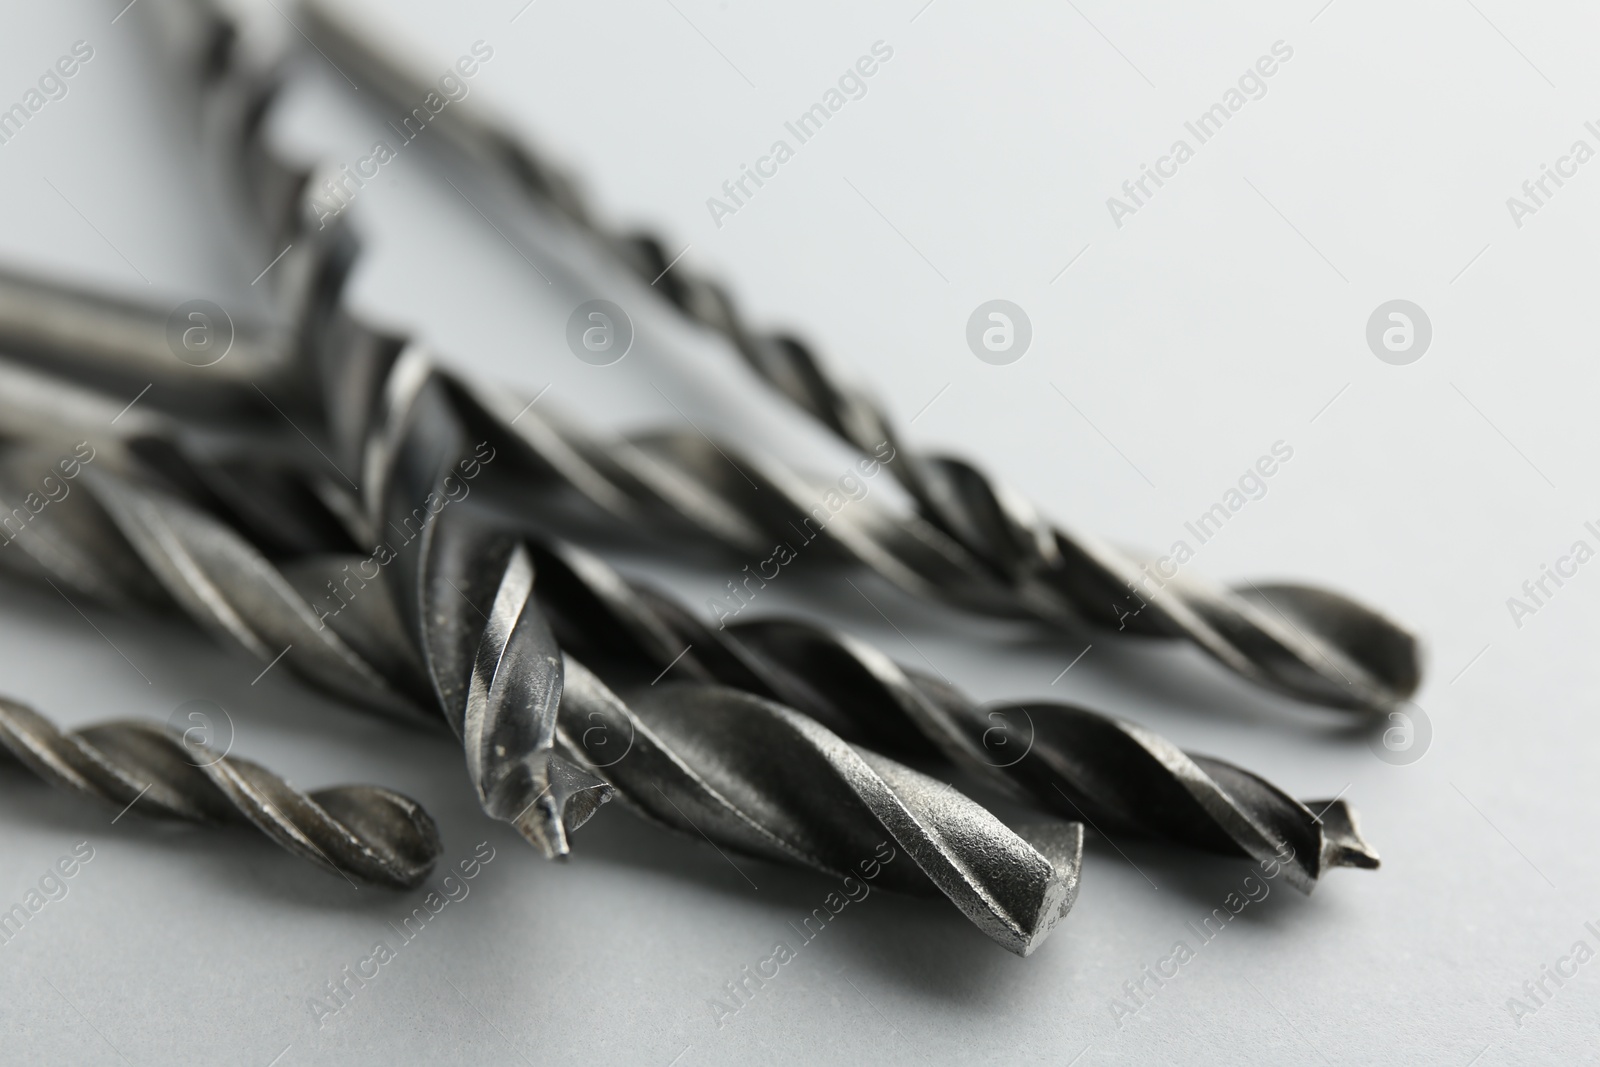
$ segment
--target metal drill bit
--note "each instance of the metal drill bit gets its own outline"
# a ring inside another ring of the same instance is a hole
[[[628,581],[596,556],[567,543],[533,543],[542,578],[538,593],[561,644],[614,678],[647,681],[667,677],[736,687],[802,710],[840,736],[889,754],[944,757],[1014,797],[1087,824],[1114,840],[1121,833],[1176,843],[1216,853],[1283,862],[1291,884],[1309,893],[1325,870],[1339,866],[1377,868],[1378,855],[1360,836],[1355,813],[1343,800],[1298,802],[1252,772],[1215,758],[1187,753],[1145,727],[1074,706],[1048,701],[977,703],[942,679],[908,669],[859,639],[794,619],[761,620],[712,629],[662,593]]]
[[[574,181],[512,133],[465,103],[456,103],[432,119],[424,150],[434,152],[473,193],[472,202],[513,228],[531,212],[555,218],[608,250],[647,288],[662,295],[686,318],[726,339],[757,375],[847,443],[869,456],[887,445],[895,459],[886,465],[916,504],[914,516],[838,522],[824,534],[838,548],[917,596],[948,600],[970,610],[1032,617],[1054,625],[1090,624],[1142,635],[1188,638],[1222,664],[1254,683],[1314,704],[1360,712],[1386,712],[1413,693],[1420,681],[1420,651],[1416,637],[1389,617],[1336,593],[1308,585],[1247,582],[1230,588],[1187,576],[1171,580],[1150,574],[1150,560],[1046,520],[1020,496],[964,460],[906,449],[887,412],[861,389],[838,380],[806,344],[789,335],[760,333],[749,326],[725,289],[670,258],[660,238],[612,233],[586,207]],[[382,102],[405,110],[424,98],[431,86],[374,44],[375,36],[338,15],[326,0],[302,0],[301,18],[308,41]],[[697,485],[700,515],[729,507],[750,525],[783,539],[794,514],[781,514],[779,524],[762,522],[775,486],[764,480],[759,493],[730,476],[727,445],[687,435],[649,448],[650,459]],[[583,464],[587,480],[619,464],[589,455]],[[618,486],[595,486],[614,505]],[[570,462],[584,450],[565,448],[560,459]]]
[[[0,696],[0,747],[48,784],[152,817],[210,825],[250,824],[288,852],[348,879],[401,889],[418,887],[431,872],[443,848],[434,821],[416,801],[379,786],[347,784],[304,793],[258,764],[199,746],[173,730],[145,721],[121,720],[63,732],[32,708]]]
[[[889,843],[899,858],[884,863],[877,885],[904,893],[944,894],[983,932],[1014,954],[1030,955],[1072,905],[1077,892],[1083,833],[1078,823],[1052,822],[1010,830],[986,810],[945,784],[845,741],[805,715],[739,691],[697,684],[644,687],[621,701],[576,661],[569,660],[561,718],[563,742],[576,759],[588,755],[597,773],[607,776],[628,803],[652,820],[749,854],[807,866],[838,876],[859,875],[858,864],[877,856],[880,843]]]

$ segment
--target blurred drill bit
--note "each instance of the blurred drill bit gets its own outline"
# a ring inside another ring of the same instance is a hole
[[[890,515],[868,505],[833,517],[822,537],[835,549],[919,597],[945,600],[972,611],[1034,618],[1058,627],[1085,623],[1140,635],[1187,638],[1231,670],[1256,684],[1307,702],[1364,713],[1387,712],[1414,692],[1421,680],[1420,647],[1414,635],[1392,619],[1335,592],[1301,584],[1247,582],[1229,588],[1186,575],[1172,579],[1150,573],[1151,560],[1050,522],[1016,493],[960,458],[921,453],[906,447],[884,408],[859,388],[839,380],[806,344],[789,335],[752,330],[726,290],[670,258],[660,238],[612,232],[594,217],[570,177],[472,104],[458,101],[432,119],[424,145],[482,210],[513,231],[531,215],[591,239],[640,281],[638,291],[663,295],[688,321],[717,333],[775,390],[862,454],[894,457],[885,464],[916,504],[912,515]],[[532,444],[557,446],[545,458],[604,508],[613,510],[631,495],[673,508],[714,537],[738,529],[762,531],[761,549],[789,538],[791,523],[804,521],[813,496],[804,483],[696,434],[664,435],[636,443],[645,455],[605,457],[532,418],[519,428]],[[300,19],[307,41],[386,107],[410,108],[430,91],[430,83],[378,45],[381,29],[356,25],[326,0],[301,0]],[[758,485],[731,476],[729,457]]]
[[[415,888],[428,877],[442,851],[434,821],[418,803],[391,790],[369,785],[336,786],[305,793],[254,762],[214,752],[169,729],[147,722],[124,719],[64,733],[30,707],[0,696],[0,746],[40,778],[54,786],[153,817],[211,825],[250,824],[288,852],[348,879],[401,889]]]

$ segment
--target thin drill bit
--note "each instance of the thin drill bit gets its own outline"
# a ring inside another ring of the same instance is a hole
[[[442,849],[433,819],[418,803],[387,788],[346,784],[304,793],[255,762],[216,752],[179,735],[174,729],[136,720],[115,721],[63,732],[37,711],[0,696],[0,747],[48,784],[148,816],[208,825],[250,824],[288,852],[343,877],[377,885],[405,889],[419,886],[433,869]]]
[[[1150,571],[1151,561],[1046,520],[1022,497],[964,460],[907,449],[887,412],[862,390],[838,379],[808,345],[791,336],[751,329],[727,291],[670,257],[661,238],[613,233],[586,207],[574,181],[513,133],[462,102],[433,118],[425,147],[474,191],[472,202],[512,227],[529,216],[558,220],[610,252],[647,289],[662,296],[688,320],[723,337],[773,389],[863,454],[894,456],[886,465],[916,504],[913,516],[836,522],[825,535],[836,547],[919,597],[943,599],[973,611],[1029,616],[1059,627],[1082,623],[1143,635],[1188,638],[1225,666],[1254,683],[1311,703],[1365,713],[1386,712],[1413,693],[1420,681],[1420,649],[1415,636],[1392,619],[1337,593],[1307,585],[1248,582],[1230,588],[1187,576],[1169,580]],[[308,40],[383,103],[409,109],[431,87],[375,45],[375,37],[337,14],[326,0],[304,0],[299,7]],[[771,524],[760,521],[778,486],[758,477],[760,492],[730,477],[727,446],[688,435],[648,447],[649,460],[698,485],[702,514],[727,506],[768,535],[784,539],[792,513]],[[616,463],[586,455],[584,476],[591,481]],[[614,503],[618,486],[594,486]],[[748,476],[749,457],[735,457]],[[585,451],[567,447],[561,460]]]

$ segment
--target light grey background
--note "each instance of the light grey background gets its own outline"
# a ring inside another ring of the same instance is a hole
[[[1352,593],[1415,625],[1427,639],[1431,748],[1412,766],[1388,765],[1337,717],[1253,692],[1186,648],[1133,646],[1101,633],[1055,640],[922,608],[865,584],[891,625],[836,577],[776,583],[761,608],[818,610],[911,663],[928,662],[982,698],[1055,696],[1128,717],[1268,775],[1298,796],[1347,796],[1385,860],[1381,872],[1335,871],[1310,899],[1278,884],[1121,1026],[1112,1003],[1244,878],[1245,865],[1125,842],[1090,844],[1078,905],[1033,959],[1010,958],[943,904],[874,896],[849,911],[721,1029],[707,1003],[829,891],[823,878],[740,859],[753,887],[713,850],[607,811],[581,832],[572,862],[553,867],[476,811],[455,750],[342,709],[180,627],[124,619],[8,582],[0,602],[0,689],[68,723],[167,714],[190,698],[219,701],[238,729],[233,748],[307,785],[377,780],[418,797],[439,817],[451,863],[487,839],[497,855],[471,889],[320,1029],[305,1004],[417,902],[305,869],[251,836],[157,826],[54,795],[18,772],[0,775],[0,904],[19,899],[61,853],[87,839],[96,856],[0,955],[0,1060],[9,1063],[439,1063],[1182,1062],[1503,1064],[1593,1059],[1600,1016],[1600,962],[1590,962],[1519,1026],[1506,1005],[1600,920],[1594,701],[1600,563],[1590,563],[1518,627],[1506,602],[1598,521],[1594,303],[1600,163],[1593,160],[1518,228],[1505,202],[1600,120],[1595,14],[1579,5],[1472,2],[1155,5],[902,2],[762,6],[670,1],[366,3],[363,18],[440,72],[480,38],[496,49],[472,91],[580,173],[604,217],[658,228],[692,266],[730,279],[756,321],[792,324],[888,403],[918,445],[972,455],[1072,526],[1162,551],[1278,440],[1294,455],[1192,564],[1218,579],[1297,577]],[[432,339],[445,357],[601,425],[644,426],[680,419],[758,438],[827,475],[847,460],[707,341],[620,285],[640,338],[621,364],[593,368],[564,349],[565,316],[580,298],[530,269],[549,250],[509,246],[416,156],[399,158],[351,209],[368,242],[356,294],[372,313]],[[0,257],[172,304],[198,296],[245,304],[255,270],[234,260],[189,170],[194,153],[142,39],[140,7],[79,1],[11,7],[0,20],[0,103],[8,104],[77,39],[96,57],[0,154]],[[880,39],[895,56],[738,214],[715,227],[705,202]],[[336,71],[317,61],[274,124],[295,151],[353,161],[381,131]],[[1279,40],[1294,56],[1138,213],[1115,226],[1105,201],[1158,156]],[[1367,316],[1389,299],[1414,300],[1432,318],[1433,346],[1418,363],[1392,367],[1366,348]],[[1027,309],[1033,347],[1008,367],[978,361],[963,337],[972,309],[997,297]],[[677,588],[699,604],[730,575],[677,572]]]

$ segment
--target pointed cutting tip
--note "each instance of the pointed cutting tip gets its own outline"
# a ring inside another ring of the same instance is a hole
[[[1079,887],[1084,839],[1084,825],[1074,822],[1027,823],[1014,827],[1015,832],[1034,848],[1049,865],[1050,872],[1039,900],[1039,906],[1031,921],[1015,940],[1001,941],[1002,945],[1017,955],[1027,958],[1040,946],[1075,903]]]
[[[546,796],[538,799],[525,814],[514,821],[513,825],[523,837],[540,850],[546,859],[563,860],[571,853],[567,829],[551,798]]]
[[[1366,869],[1379,869],[1381,861],[1378,853],[1362,836],[1356,811],[1341,799],[1328,802],[1313,801],[1307,804],[1314,811],[1319,811],[1323,836],[1322,861],[1323,869],[1344,866]]]
[[[537,797],[512,821],[518,832],[548,859],[563,860],[571,854],[570,834],[584,824],[605,803],[610,800],[614,791],[610,784],[554,754],[547,754],[539,773],[534,776],[536,784],[542,781],[543,787]]]

